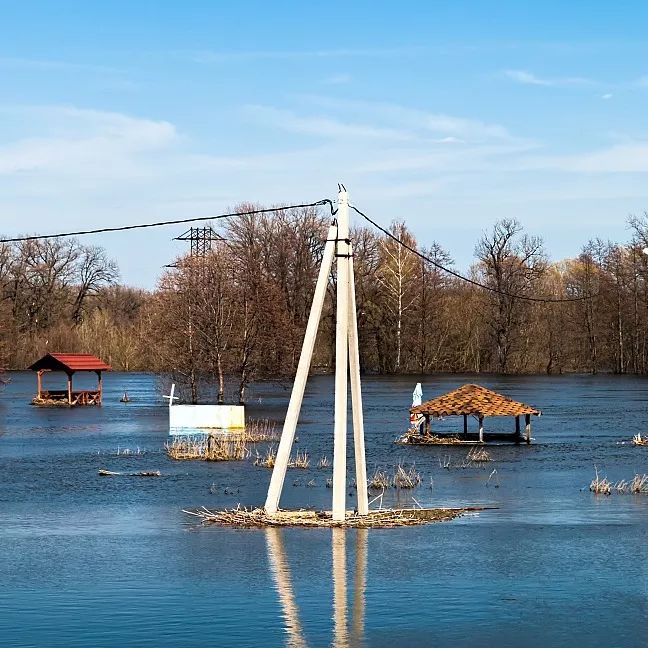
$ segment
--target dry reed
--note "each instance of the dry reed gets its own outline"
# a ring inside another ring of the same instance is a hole
[[[392,481],[388,474],[384,471],[377,469],[369,480],[368,483],[368,488],[372,490],[386,490],[392,486]]]
[[[641,446],[648,446],[648,437],[644,436],[643,438],[640,432],[639,434],[634,435],[632,441],[634,445]]]
[[[252,419],[248,421],[244,430],[241,434],[247,443],[256,443],[277,441],[279,437],[275,424],[267,419]]]
[[[400,444],[419,445],[460,445],[473,442],[467,442],[462,440],[455,436],[450,436],[424,435],[417,432],[409,431],[402,436],[396,442]]]
[[[197,517],[204,524],[215,524],[229,526],[252,528],[281,527],[334,527],[357,528],[387,528],[420,525],[440,521],[451,520],[467,512],[484,510],[480,508],[442,509],[386,509],[370,511],[368,515],[361,516],[348,511],[344,521],[334,521],[330,512],[305,510],[291,511],[280,511],[271,515],[267,514],[264,509],[247,509],[240,506],[236,508],[222,511],[213,511],[203,508],[193,511],[183,511],[188,514]]]
[[[330,462],[327,456],[322,456],[324,457],[321,457],[318,463],[318,468],[321,469],[325,469],[329,467],[330,466]]]
[[[254,463],[255,466],[260,466],[268,468],[274,468],[276,460],[276,449],[272,446],[267,449],[265,455],[261,456],[257,450],[256,453],[256,457]]]
[[[466,458],[468,462],[483,463],[491,461],[491,457],[488,451],[485,448],[474,446],[468,453]]]
[[[630,484],[629,488],[631,493],[636,494],[643,494],[648,493],[648,475],[644,474],[642,475],[636,474]]]
[[[251,453],[247,446],[245,439],[240,436],[219,435],[186,436],[178,437],[165,444],[167,455],[174,460],[232,461],[247,459]]]
[[[400,489],[413,489],[420,485],[421,481],[421,476],[416,470],[414,466],[407,468],[401,464],[399,464],[393,478],[393,486]]]
[[[295,458],[290,461],[288,465],[293,468],[303,469],[307,469],[310,464],[309,454],[305,451],[297,451]]]
[[[603,477],[604,478],[599,477],[598,471],[595,466],[595,477],[592,481],[589,488],[594,494],[610,495],[612,490],[612,484],[607,478]]]

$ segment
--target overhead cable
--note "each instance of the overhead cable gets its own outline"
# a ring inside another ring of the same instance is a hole
[[[400,239],[385,228],[380,225],[353,205],[348,206],[386,236],[394,241],[409,251],[432,265],[442,271],[464,282],[493,293],[499,294],[513,298],[531,302],[546,303],[566,303],[583,301],[593,298],[597,294],[571,298],[549,298],[530,296],[511,293],[482,283],[478,281],[465,276],[441,264]]]
[[[298,204],[268,208],[248,210],[241,212],[234,212],[205,217],[197,217],[123,226],[98,228],[94,229],[42,235],[35,235],[7,238],[0,239],[0,243],[11,243],[47,239],[51,239],[95,234],[117,232],[166,226],[229,218],[240,216],[244,216],[282,211],[290,209],[312,207],[320,206],[328,204],[333,214],[333,208],[332,201],[328,199],[323,199],[312,203]]]

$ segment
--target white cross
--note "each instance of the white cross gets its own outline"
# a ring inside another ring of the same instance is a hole
[[[173,383],[171,387],[170,394],[171,395],[163,395],[163,398],[169,399],[169,406],[170,408],[173,404],[174,399],[175,400],[179,400],[179,397],[175,397],[174,395],[175,389],[175,383]]]

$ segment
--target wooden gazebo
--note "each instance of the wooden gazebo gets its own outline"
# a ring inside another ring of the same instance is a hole
[[[37,373],[37,395],[32,402],[37,405],[65,405],[69,406],[86,405],[100,405],[102,401],[102,372],[110,370],[110,366],[91,354],[76,354],[48,353],[28,368]],[[93,390],[73,390],[73,375],[80,371],[94,372],[97,376],[97,388]],[[64,372],[67,376],[67,390],[43,390],[43,374],[48,372]]]
[[[528,405],[518,402],[479,385],[473,384],[468,384],[410,409],[413,415],[422,415],[425,421],[423,435],[428,437],[432,436],[431,423],[431,418],[438,418],[450,416],[463,416],[463,437],[465,441],[476,435],[468,432],[468,416],[474,416],[479,421],[478,441],[483,442],[485,438],[484,429],[484,417],[507,416],[515,417],[515,430],[512,434],[493,433],[487,434],[489,438],[508,438],[520,443],[522,439],[520,417],[525,416],[525,437],[526,443],[531,443],[531,415],[540,416],[540,411]]]

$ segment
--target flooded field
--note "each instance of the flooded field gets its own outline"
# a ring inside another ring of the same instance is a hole
[[[248,460],[239,462],[176,462],[167,458],[168,411],[151,375],[107,373],[103,408],[39,409],[29,404],[36,388],[33,374],[15,373],[0,397],[0,644],[10,646],[64,646],[325,645],[418,646],[643,646],[648,612],[648,495],[595,496],[587,490],[595,469],[615,481],[648,472],[648,447],[632,447],[632,435],[648,432],[648,380],[639,378],[588,376],[554,377],[432,376],[423,380],[424,400],[467,382],[478,382],[541,409],[544,415],[533,421],[533,445],[489,445],[492,462],[465,468],[466,447],[403,447],[393,442],[406,428],[415,377],[371,377],[363,380],[368,472],[414,464],[423,481],[415,491],[388,491],[384,504],[412,505],[412,495],[424,506],[488,506],[497,508],[449,522],[411,528],[343,531],[327,529],[244,530],[195,527],[182,508],[263,505],[271,471]],[[288,471],[282,506],[330,508],[329,470],[316,467],[321,456],[332,458],[333,378],[319,375],[308,383],[296,449],[309,452],[310,468]],[[254,386],[247,416],[282,421],[290,393],[286,385],[265,383]],[[99,468],[118,472],[161,471],[161,478],[99,477]],[[501,420],[498,429],[513,429],[513,420]],[[461,419],[441,424],[461,430]],[[118,402],[125,390],[133,401]],[[140,454],[122,456],[124,447]]]

